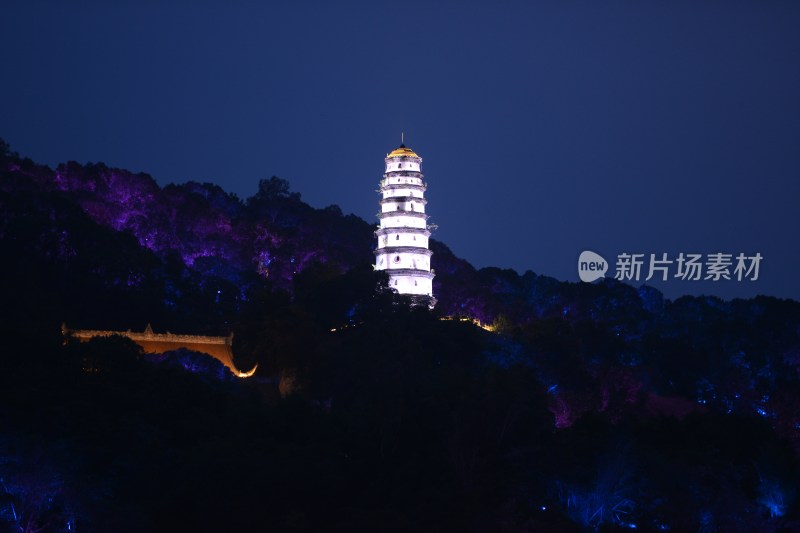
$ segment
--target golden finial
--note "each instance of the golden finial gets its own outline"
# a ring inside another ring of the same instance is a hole
[[[405,132],[401,131],[401,145],[404,145],[404,133]]]

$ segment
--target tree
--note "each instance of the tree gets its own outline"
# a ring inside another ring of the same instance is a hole
[[[290,186],[289,182],[276,176],[273,176],[268,179],[263,179],[259,180],[258,191],[251,199],[256,201],[265,200],[271,200],[279,198],[285,198],[290,196]]]

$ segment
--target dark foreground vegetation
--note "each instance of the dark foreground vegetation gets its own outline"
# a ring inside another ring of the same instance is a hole
[[[800,303],[769,298],[725,302],[711,297],[664,300],[656,290],[608,282],[595,285],[562,283],[537,274],[474,268],[435,242],[437,310],[409,307],[370,266],[372,226],[335,208],[313,210],[277,178],[262,181],[256,195],[244,202],[207,183],[158,187],[151,178],[97,165],[64,164],[53,170],[21,158],[0,143],[0,231],[3,310],[0,362],[0,531],[624,531],[790,531],[800,529]],[[234,352],[240,368],[259,363],[257,376],[242,381],[225,374],[212,364],[186,365],[205,356],[178,352],[164,359],[144,356],[136,345],[120,336],[79,343],[60,337],[61,322],[75,328],[142,330],[149,321],[157,331],[234,335]],[[496,327],[490,333],[466,321],[440,319],[467,315]]]

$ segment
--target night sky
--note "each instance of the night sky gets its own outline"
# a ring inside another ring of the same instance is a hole
[[[0,135],[20,154],[51,166],[69,160],[98,162],[151,174],[158,182],[211,181],[244,198],[255,193],[259,178],[280,175],[315,208],[335,204],[372,222],[378,209],[376,191],[386,153],[398,145],[403,130],[407,144],[423,157],[431,219],[440,229],[433,235],[478,267],[499,266],[577,281],[577,258],[582,250],[593,250],[613,262],[618,253],[759,253],[764,257],[758,281],[689,282],[674,279],[655,285],[669,296],[706,293],[732,298],[763,294],[800,299],[800,214],[800,2],[485,2],[226,2],[126,3],[4,2],[0,19],[3,70],[0,76]]]

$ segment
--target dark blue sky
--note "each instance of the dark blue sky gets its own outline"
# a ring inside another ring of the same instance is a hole
[[[378,209],[376,190],[385,154],[399,144],[399,132],[424,159],[431,222],[440,225],[435,236],[478,267],[492,265],[577,280],[577,256],[590,248],[613,261],[618,253],[762,253],[760,281],[703,283],[675,280],[655,285],[669,295],[708,293],[729,297],[765,294],[800,299],[800,252],[796,235],[800,226],[800,2],[488,2],[172,2],[110,2],[4,2],[0,24],[3,69],[0,78],[0,134],[15,150],[42,163],[102,161],[106,164],[150,173],[161,184],[191,180],[212,181],[245,198],[255,192],[259,178],[281,175],[311,204],[320,208],[333,203],[372,222]]]

